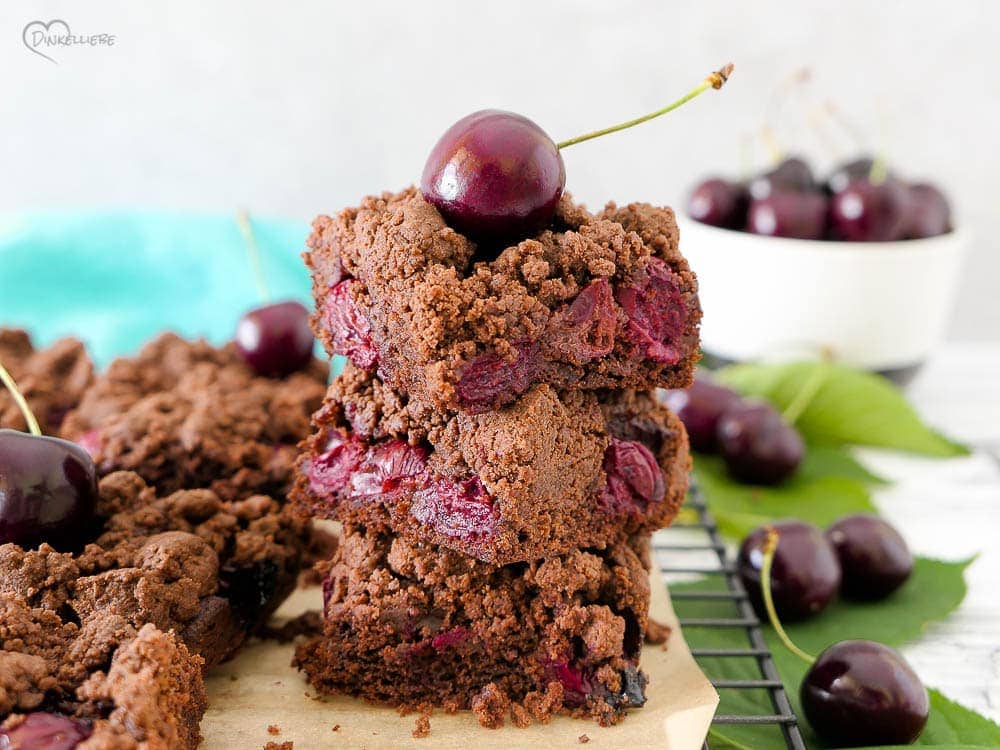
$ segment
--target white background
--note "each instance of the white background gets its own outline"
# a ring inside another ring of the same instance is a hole
[[[363,194],[413,182],[437,136],[456,118],[482,107],[510,108],[534,118],[558,140],[640,114],[676,97],[728,59],[739,68],[726,92],[709,94],[666,119],[566,151],[569,189],[594,207],[611,198],[679,204],[690,185],[708,172],[739,173],[742,143],[761,129],[776,87],[804,65],[813,72],[807,95],[792,97],[782,109],[779,137],[786,150],[804,150],[825,165],[832,156],[806,124],[808,112],[829,98],[907,175],[932,177],[947,187],[964,221],[978,233],[951,331],[952,338],[1000,340],[1000,247],[998,124],[1000,109],[1000,3],[986,0],[871,2],[867,0],[680,3],[627,0],[524,2],[257,2],[177,0],[167,4],[50,1],[1,3],[0,14],[0,212],[57,208],[162,207],[227,212],[241,205],[258,214],[306,218],[356,203]],[[26,22],[62,17],[76,34],[115,33],[114,48],[60,50],[57,66],[25,50],[20,35]],[[757,139],[751,157],[760,166],[768,157]],[[829,132],[849,153],[850,140],[834,127]]]

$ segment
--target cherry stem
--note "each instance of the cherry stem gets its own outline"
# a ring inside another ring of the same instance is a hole
[[[858,127],[843,114],[837,105],[831,100],[826,100],[823,105],[823,109],[826,115],[836,123],[840,128],[854,143],[855,148],[862,150],[866,150],[866,139]]]
[[[780,536],[779,532],[774,527],[768,527],[763,549],[763,559],[761,569],[761,585],[764,604],[770,623],[780,639],[787,649],[810,665],[815,662],[815,657],[801,649],[795,644],[787,634],[780,622],[774,605],[771,586],[771,571]]]
[[[243,236],[253,272],[257,283],[259,293],[263,302],[268,302],[271,298],[262,266],[259,248],[254,234],[250,217],[247,211],[242,210],[237,213],[236,220],[239,230]]]
[[[627,129],[673,111],[710,88],[720,89],[732,74],[734,67],[733,63],[728,63],[719,70],[711,73],[694,89],[684,96],[663,108],[643,116],[599,130],[594,131],[557,143],[557,148],[561,149],[612,133]]]
[[[760,134],[765,146],[774,165],[777,166],[783,160],[784,152],[780,147],[771,127],[765,124],[761,129]]]
[[[0,363],[0,380],[10,393],[22,414],[31,434],[38,436],[42,436],[42,432],[39,425],[26,400],[17,385],[14,379],[3,365],[4,364]]]
[[[782,413],[783,419],[790,425],[794,425],[813,401],[829,375],[829,368],[825,365],[829,362],[828,353],[825,353],[821,362],[816,364],[808,379],[802,385],[796,395]]]
[[[752,161],[753,139],[753,134],[747,133],[741,138],[740,149],[740,166],[741,180],[745,182],[749,180],[753,172]]]
[[[841,149],[830,135],[825,124],[825,118],[823,110],[819,109],[812,109],[808,115],[808,121],[811,128],[823,145],[828,154],[836,161],[842,160],[842,153]]]
[[[886,152],[888,148],[888,117],[886,111],[884,100],[880,99],[878,108],[879,112],[879,132],[880,146],[874,157],[869,173],[868,178],[870,183],[877,186],[884,183],[888,173],[886,156]]]
[[[775,124],[781,121],[780,114],[791,95],[811,81],[811,71],[807,66],[794,71],[780,82],[772,91],[766,109],[766,113],[761,133],[764,142],[776,166],[781,162],[784,155],[775,138]]]

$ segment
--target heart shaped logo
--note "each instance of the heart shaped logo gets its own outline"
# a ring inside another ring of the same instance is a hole
[[[58,36],[68,38],[71,34],[68,24],[60,19],[53,19],[46,23],[41,21],[31,21],[24,28],[22,32],[22,41],[28,50],[58,65],[56,60],[41,50],[41,49],[59,45]]]

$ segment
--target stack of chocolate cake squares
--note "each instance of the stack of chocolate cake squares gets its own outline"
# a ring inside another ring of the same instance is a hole
[[[314,282],[314,330],[328,351],[348,359],[313,419],[314,433],[303,445],[295,503],[315,518],[336,519],[344,527],[336,555],[324,564],[324,631],[299,647],[295,661],[321,693],[343,693],[407,709],[472,709],[486,727],[510,721],[523,726],[561,712],[612,724],[645,702],[647,680],[638,663],[649,623],[649,537],[673,519],[686,493],[690,461],[684,427],[655,397],[655,389],[688,386],[698,355],[699,308],[696,281],[680,253],[673,212],[645,204],[608,207],[593,215],[564,195],[552,226],[506,249],[482,248],[448,226],[437,210],[413,189],[368,198],[358,207],[315,219],[306,257]]]

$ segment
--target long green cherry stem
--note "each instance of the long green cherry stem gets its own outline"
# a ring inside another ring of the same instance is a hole
[[[557,143],[557,148],[562,149],[586,141],[612,133],[627,129],[658,117],[674,110],[696,97],[708,89],[720,89],[732,74],[734,67],[733,63],[728,63],[717,71],[711,73],[694,89],[679,99],[660,109],[640,117],[605,128],[591,132]]]
[[[764,604],[771,625],[787,649],[810,665],[815,662],[815,658],[797,646],[787,634],[780,622],[774,605],[771,587],[771,570],[780,535],[776,528],[768,527],[763,549],[763,557],[761,569],[761,586]]]
[[[270,301],[270,293],[262,266],[259,247],[257,243],[248,212],[242,210],[237,213],[236,219],[237,225],[244,239],[246,248],[261,298],[265,303]]]
[[[813,401],[829,375],[826,357],[814,369],[807,380],[800,388],[796,395],[782,413],[782,417],[788,424],[793,426]]]
[[[31,434],[37,436],[41,436],[42,432],[39,425],[26,400],[17,385],[14,379],[0,361],[0,380],[10,393],[22,414]]]
[[[880,99],[878,104],[879,116],[879,135],[880,145],[876,153],[869,171],[868,179],[870,183],[877,186],[885,182],[888,176],[888,171],[886,153],[888,149],[888,116],[886,112],[884,99]]]

